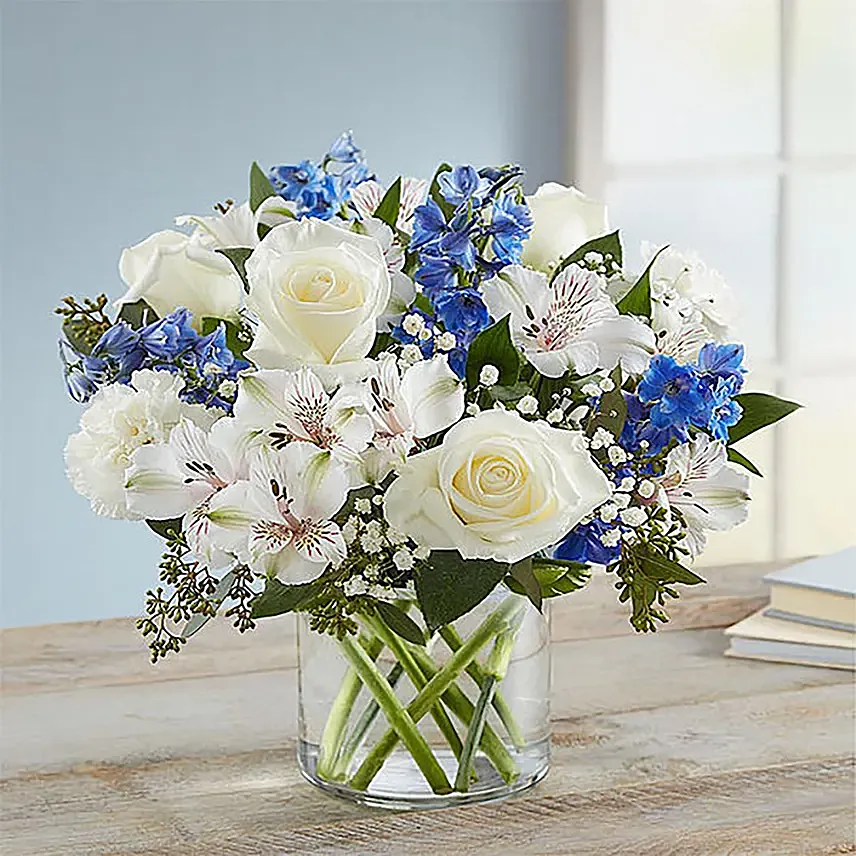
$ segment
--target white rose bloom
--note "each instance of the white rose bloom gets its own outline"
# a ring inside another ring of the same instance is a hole
[[[526,198],[534,223],[530,237],[523,242],[522,259],[524,264],[539,270],[547,271],[556,265],[558,261],[588,241],[608,232],[607,210],[605,205],[589,198],[575,188],[551,182],[539,186],[534,196]]]
[[[582,433],[555,429],[542,422],[528,422],[509,411],[489,410],[451,427],[441,446],[409,458],[386,493],[384,508],[386,519],[394,529],[405,532],[419,544],[434,549],[457,549],[463,558],[484,558],[514,563],[558,542],[562,537],[611,495],[611,484],[586,449]]]
[[[262,368],[296,368],[302,365],[311,365],[327,383],[337,377],[357,377],[368,368],[367,356],[374,342],[378,318],[385,312],[391,293],[390,278],[382,247],[375,239],[317,219],[309,218],[273,228],[256,248],[246,265],[250,286],[248,305],[257,315],[259,323],[254,342],[245,355]]]
[[[223,255],[213,251],[196,235],[189,236],[178,231],[168,230],[153,234],[143,242],[122,251],[119,264],[120,274],[129,289],[116,305],[134,302],[143,298],[161,318],[179,307],[186,307],[193,315],[196,322],[204,316],[227,319],[235,319],[242,301],[243,285],[230,261]]]
[[[177,396],[184,384],[181,378],[164,371],[139,370],[133,373],[131,386],[116,384],[104,387],[97,392],[80,420],[81,431],[69,437],[65,450],[68,476],[75,490],[90,500],[93,510],[98,514],[115,518],[140,519],[144,516],[129,509],[124,488],[128,468],[135,450],[146,444],[167,442],[172,430],[184,416],[201,425],[210,424],[214,419],[202,406],[184,404]]]

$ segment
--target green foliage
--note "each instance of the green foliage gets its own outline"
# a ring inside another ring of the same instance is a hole
[[[305,583],[289,585],[282,583],[275,578],[268,578],[265,582],[264,591],[253,600],[251,614],[254,619],[276,616],[300,610],[318,597],[324,587],[323,581],[318,579]]]
[[[602,427],[611,432],[616,439],[620,437],[627,415],[627,405],[622,392],[621,386],[622,378],[620,364],[610,373],[610,378],[613,382],[615,388],[601,396],[598,408],[591,416],[587,425],[587,432],[589,436],[593,435],[597,428]]]
[[[728,447],[727,452],[727,456],[728,460],[741,466],[757,476],[763,477],[763,475],[757,467],[744,455],[732,447]]]
[[[386,223],[394,230],[396,226],[400,205],[400,201],[402,184],[402,179],[400,176],[390,187],[385,194],[374,213],[374,216]]]
[[[257,162],[253,162],[250,171],[249,182],[250,186],[249,197],[249,203],[252,211],[256,212],[259,207],[266,199],[276,195],[276,194],[268,178]]]
[[[587,242],[562,259],[551,274],[550,283],[564,270],[572,264],[581,262],[589,252],[595,252],[605,256],[611,256],[619,267],[623,264],[623,252],[619,232],[615,232],[595,238]]]
[[[386,601],[376,600],[375,607],[377,614],[387,627],[397,635],[410,642],[419,645],[425,645],[425,637],[423,631],[412,618],[396,605]]]
[[[447,222],[454,209],[454,207],[444,199],[440,191],[439,184],[439,177],[442,173],[451,171],[453,167],[449,164],[444,162],[439,165],[431,181],[428,194],[437,204],[443,212]]]
[[[535,557],[533,561],[533,570],[541,585],[543,597],[550,598],[576,591],[584,587],[591,580],[591,570],[589,566],[583,563],[551,558]]]
[[[138,329],[148,325],[158,320],[158,316],[145,300],[141,299],[132,303],[123,304],[117,316],[117,321],[121,320],[126,322],[134,329]]]
[[[751,434],[778,421],[801,407],[798,403],[782,399],[770,394],[749,392],[736,395],[733,399],[743,407],[743,413],[739,421],[729,429],[729,444],[733,444]]]
[[[224,324],[226,335],[226,344],[236,357],[241,358],[252,343],[252,335],[249,329],[238,325],[230,321],[206,316],[202,320],[202,334],[207,335],[216,330],[220,324]]]
[[[674,584],[693,585],[704,583],[704,579],[683,566],[650,543],[638,542],[632,545],[624,544],[620,562],[617,567],[619,598],[621,602],[632,601],[631,625],[639,632],[652,632],[656,630],[656,622],[668,622],[668,616],[663,608],[667,598],[677,598],[678,594],[673,587]]]
[[[643,273],[627,294],[617,303],[617,308],[621,314],[626,314],[642,316],[650,320],[651,310],[650,276],[653,265],[658,257],[666,248],[665,245],[654,255]]]
[[[376,334],[373,346],[369,354],[369,358],[374,359],[380,354],[387,350],[393,343],[394,341],[389,333],[384,332],[380,332]]]
[[[498,385],[511,386],[515,384],[519,375],[521,359],[518,351],[511,339],[509,326],[510,316],[507,316],[479,333],[473,341],[469,349],[466,367],[466,381],[469,389],[474,389],[478,386],[481,369],[486,365],[494,365],[499,371]]]
[[[190,635],[198,631],[217,611],[222,602],[227,598],[235,602],[225,614],[242,633],[255,626],[250,613],[250,604],[255,595],[252,586],[252,572],[244,566],[237,566],[220,580],[211,575],[210,571],[194,559],[183,536],[179,534],[168,539],[160,565],[159,579],[164,584],[146,593],[146,615],[137,621],[137,627],[146,639],[153,663],[180,649]]]
[[[227,258],[232,264],[242,281],[245,293],[249,293],[250,288],[245,266],[247,261],[252,253],[254,249],[243,247],[231,247],[227,248],[220,248],[215,251]]]
[[[507,404],[514,404],[526,395],[532,394],[532,388],[527,382],[518,382],[508,386],[498,384],[487,388],[487,394],[492,401],[498,401]]]
[[[68,296],[64,298],[60,306],[55,309],[55,313],[63,317],[62,330],[69,343],[81,354],[88,355],[105,331],[110,327],[112,322],[104,311],[108,303],[108,298],[105,294],[101,294],[94,300],[85,297],[81,304],[75,298]]]
[[[159,520],[149,519],[145,521],[149,528],[162,538],[167,540],[171,540],[181,535],[183,527],[183,519],[179,517],[180,518],[164,519]]]
[[[528,558],[513,564],[508,578],[520,588],[512,589],[524,594],[538,611],[542,611],[543,596],[541,583],[534,573],[532,559]]]
[[[457,550],[435,551],[416,571],[415,582],[418,602],[428,627],[432,630],[452,622],[468,612],[481,602],[511,570],[510,564],[481,559],[463,560]]]

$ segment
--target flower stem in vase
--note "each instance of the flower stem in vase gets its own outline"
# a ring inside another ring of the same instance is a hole
[[[363,685],[362,681],[354,668],[349,668],[344,677],[325,724],[320,745],[317,772],[320,777],[326,780],[332,780],[336,767],[337,758],[341,751],[345,736],[347,722],[357,698]],[[372,637],[360,636],[359,643],[373,662],[377,660],[384,645],[379,639]]]
[[[523,605],[510,597],[487,617],[442,668],[438,670],[407,707],[406,712],[411,723],[417,722],[426,715],[452,685],[484,646],[507,626],[512,615],[521,610]],[[366,790],[396,746],[399,736],[395,728],[391,728],[377,742],[349,781],[350,786],[358,790]],[[511,761],[511,770],[505,768],[505,774],[511,776],[512,781],[518,772]],[[385,679],[378,673],[387,687]]]
[[[392,748],[400,739],[410,753],[432,790],[438,794],[450,793],[451,788],[444,772],[425,739],[415,725],[416,720],[409,710],[405,710],[396,696],[392,687],[363,648],[347,635],[339,642],[343,653],[360,678],[378,702],[392,728],[389,733],[393,734]]]
[[[456,791],[464,792],[468,790],[473,759],[476,748],[480,743],[485,729],[488,710],[494,697],[497,686],[505,677],[513,650],[514,640],[519,624],[516,620],[511,627],[497,635],[492,652],[488,658],[484,671],[484,677],[479,695],[465,740],[463,752],[459,760],[459,765],[454,785]]]
[[[501,691],[497,689],[491,703],[515,748],[520,749],[524,747],[526,743],[525,738],[510,707],[506,701]],[[463,645],[463,641],[455,628],[450,625],[440,628],[439,633],[452,652],[456,651]],[[475,660],[466,667],[467,673],[481,688],[486,678],[485,672],[479,663]]]
[[[380,711],[380,707],[376,699],[372,697],[368,701],[364,709],[338,754],[331,778],[336,781],[344,781],[347,777],[348,770],[355,755],[364,742]],[[401,662],[396,662],[390,670],[387,676],[387,681],[394,689],[404,672]]]
[[[407,676],[413,684],[417,692],[424,688],[428,680],[411,652],[412,647],[394,633],[382,620],[378,615],[368,620],[371,629],[391,651],[402,666]],[[463,747],[461,740],[451,720],[442,705],[440,700],[430,710],[431,715],[456,757],[460,760]]]

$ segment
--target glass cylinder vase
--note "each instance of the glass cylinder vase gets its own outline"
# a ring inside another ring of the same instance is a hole
[[[299,724],[298,761],[304,777],[320,788],[356,802],[395,809],[439,807],[500,799],[529,787],[545,776],[549,765],[550,632],[547,601],[541,614],[527,600],[501,586],[476,608],[454,622],[434,632],[424,646],[401,638],[380,615],[359,618],[359,633],[340,639],[311,631],[307,617],[298,617],[299,683]]]

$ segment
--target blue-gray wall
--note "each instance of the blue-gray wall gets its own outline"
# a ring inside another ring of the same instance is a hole
[[[61,448],[76,426],[80,407],[67,400],[55,354],[58,323],[51,310],[65,294],[123,293],[115,266],[121,249],[164,227],[179,213],[206,213],[218,199],[245,199],[247,168],[254,158],[267,165],[320,155],[343,128],[352,128],[381,178],[406,173],[428,176],[440,160],[481,164],[520,161],[529,167],[531,184],[564,177],[566,109],[565,81],[567,28],[563,0],[406,2],[42,2],[2,3],[2,471],[2,578],[0,622],[3,626],[137,614],[146,588],[155,582],[160,541],[142,525],[97,518],[65,481]]]

